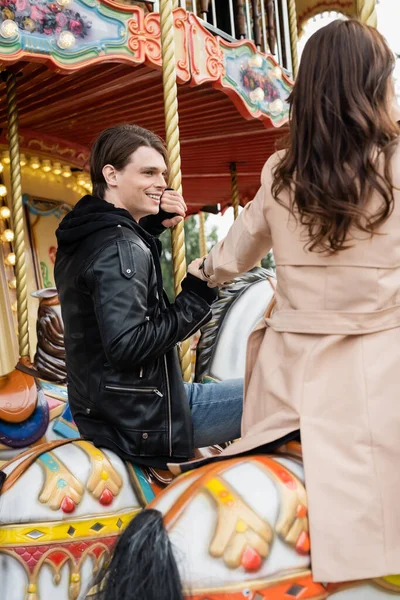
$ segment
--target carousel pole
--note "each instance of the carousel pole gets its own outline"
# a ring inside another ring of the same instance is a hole
[[[13,320],[8,292],[8,284],[5,272],[3,266],[0,266],[0,380],[14,370],[17,359],[17,351]],[[0,261],[4,262],[3,248],[0,245]]]
[[[199,238],[200,256],[202,257],[206,255],[207,253],[207,248],[205,230],[205,213],[201,211],[199,213]]]
[[[376,0],[357,0],[357,16],[361,22],[373,27],[377,28]]]
[[[8,116],[8,137],[10,160],[11,198],[11,213],[15,239],[14,245],[16,258],[15,266],[17,305],[18,335],[19,357],[29,364],[30,360],[28,316],[27,282],[25,256],[24,225],[21,180],[20,155],[18,128],[18,115],[16,85],[16,75],[7,71],[5,75]]]
[[[234,220],[236,220],[239,214],[239,199],[240,201],[239,194],[238,181],[237,174],[236,163],[231,163],[230,165],[231,183],[232,203],[234,215]]]
[[[160,18],[162,53],[162,68],[166,134],[165,138],[170,162],[170,186],[178,192],[182,193],[182,183],[179,134],[176,71],[175,46],[174,34],[173,7],[175,0],[160,0]],[[172,254],[175,296],[181,291],[181,282],[186,274],[185,242],[184,233],[184,224],[182,220],[171,232],[172,242]],[[190,339],[181,344],[180,353],[180,362],[184,381],[190,381],[191,375],[191,362]]]
[[[292,62],[293,79],[297,76],[298,68],[299,64],[297,47],[298,41],[297,15],[296,10],[296,0],[288,0],[288,7],[289,27],[290,41]]]

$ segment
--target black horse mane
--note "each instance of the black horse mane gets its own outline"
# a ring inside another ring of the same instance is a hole
[[[231,307],[246,289],[250,286],[269,277],[275,278],[275,274],[271,271],[261,267],[255,267],[250,271],[239,277],[233,280],[231,284],[219,289],[218,301],[217,299],[212,306],[212,318],[201,330],[201,336],[197,346],[196,357],[195,382],[201,382],[208,371],[209,366],[212,360],[216,344],[217,343],[222,324]]]
[[[85,598],[88,600],[183,600],[182,586],[177,564],[175,560],[171,543],[163,523],[163,516],[159,511],[152,509],[146,509],[133,518],[126,529],[119,538],[113,552],[109,563],[105,563],[91,583],[91,590]]]

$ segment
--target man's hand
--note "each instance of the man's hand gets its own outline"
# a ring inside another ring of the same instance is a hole
[[[160,208],[164,211],[173,215],[175,215],[162,221],[162,225],[167,228],[173,227],[180,223],[184,219],[186,215],[187,207],[182,196],[176,191],[167,189],[164,192],[161,198],[161,203]]]

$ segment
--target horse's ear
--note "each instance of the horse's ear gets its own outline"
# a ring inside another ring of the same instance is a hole
[[[35,298],[42,299],[44,298],[49,299],[54,297],[57,296],[57,291],[56,287],[49,287],[51,288],[47,288],[41,289],[31,293],[31,296]]]

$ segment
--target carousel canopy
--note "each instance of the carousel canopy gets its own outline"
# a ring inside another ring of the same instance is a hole
[[[155,13],[145,14],[141,7],[117,5],[110,0],[78,0],[58,2],[19,0],[13,9],[2,10],[3,21],[0,26],[0,58],[3,67],[17,74],[21,151],[42,161],[49,158],[78,172],[86,168],[91,142],[103,128],[122,122],[136,123],[164,136],[164,118],[159,15]],[[288,111],[286,100],[292,83],[271,56],[259,53],[250,41],[230,43],[212,35],[196,16],[178,8],[174,13],[178,85],[179,116],[184,196],[192,213],[207,205],[226,207],[231,200],[229,163],[236,162],[242,203],[250,200],[258,187],[263,163],[274,150],[276,141],[282,134]],[[1,145],[6,146],[7,108],[5,100],[0,107]],[[2,97],[5,98],[5,88],[1,87]]]

